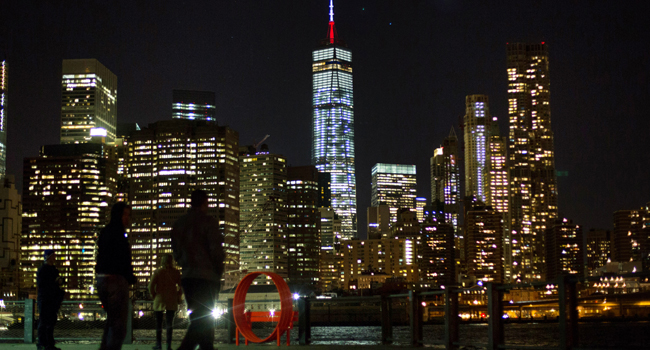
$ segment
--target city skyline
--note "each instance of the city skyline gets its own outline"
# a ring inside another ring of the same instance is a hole
[[[560,215],[588,228],[611,228],[613,211],[637,208],[647,201],[649,155],[643,152],[643,131],[649,128],[642,103],[648,92],[648,58],[634,54],[634,48],[649,36],[631,8],[612,10],[611,4],[594,6],[583,17],[577,5],[544,4],[528,8],[507,3],[490,7],[437,3],[402,6],[381,2],[367,6],[357,1],[335,3],[338,28],[355,52],[355,106],[357,159],[358,227],[363,238],[365,225],[364,213],[370,202],[370,168],[375,162],[413,164],[427,170],[430,155],[463,114],[462,101],[467,94],[489,95],[491,114],[499,117],[501,134],[506,136],[507,111],[505,49],[506,42],[546,42],[550,47],[550,74],[553,80],[552,105],[556,169],[570,175],[558,177]],[[119,77],[118,122],[137,122],[144,125],[168,118],[172,89],[208,90],[217,92],[217,121],[240,132],[242,145],[270,134],[267,143],[292,165],[309,165],[309,119],[310,53],[326,33],[318,20],[327,9],[327,1],[302,3],[288,1],[277,4],[261,4],[252,9],[244,5],[230,4],[216,13],[217,8],[190,9],[183,15],[169,5],[143,16],[136,6],[118,2],[114,9],[95,5],[72,9],[48,5],[39,6],[22,24],[14,19],[26,17],[18,3],[9,5],[3,16],[0,49],[6,51],[11,73],[9,81],[8,173],[15,174],[20,188],[22,158],[37,155],[40,145],[58,143],[61,63],[66,58],[96,58]],[[279,23],[272,19],[282,12],[298,11],[297,23]],[[81,13],[101,19],[95,28],[90,18],[63,25],[65,17]],[[418,196],[431,196],[426,177],[419,181]],[[205,52],[188,58],[180,52],[205,46]],[[198,28],[205,28],[207,38],[185,36]],[[173,54],[164,59],[158,54],[179,43]],[[457,59],[475,51],[482,52],[481,58]],[[218,14],[219,23],[211,27],[209,13]],[[194,15],[198,15],[195,24],[181,25]],[[134,50],[150,37],[158,38]],[[137,14],[119,16],[131,9]],[[218,49],[207,47],[214,40]],[[461,12],[465,18],[454,24]],[[54,33],[61,38],[49,42]],[[467,73],[457,72],[465,65]],[[284,95],[283,105],[276,103]],[[217,59],[212,67],[205,64]],[[517,13],[521,19],[508,16]]]

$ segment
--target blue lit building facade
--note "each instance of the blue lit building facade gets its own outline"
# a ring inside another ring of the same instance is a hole
[[[312,54],[313,90],[313,112],[312,163],[321,172],[331,173],[331,205],[341,221],[341,231],[342,239],[351,239],[357,236],[356,223],[357,210],[356,191],[354,129],[353,93],[352,56],[351,52],[343,41],[338,38],[333,19],[333,7],[330,1],[330,16],[328,36]]]
[[[7,71],[6,60],[2,60],[0,63],[0,178],[3,178],[6,174],[6,147],[7,143],[6,124],[6,119],[7,115],[6,106],[7,98],[6,94],[7,86]]]
[[[173,91],[172,118],[177,119],[199,120],[216,121],[216,112],[215,93],[208,91],[174,90]]]

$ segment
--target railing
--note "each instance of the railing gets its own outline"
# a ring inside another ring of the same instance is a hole
[[[627,297],[642,300],[641,304],[650,306],[650,293],[600,295],[578,299],[578,283],[589,283],[589,279],[580,280],[574,275],[568,275],[551,282],[556,293],[548,293],[549,299],[521,302],[504,300],[504,295],[511,290],[526,288],[548,289],[549,282],[511,285],[487,283],[479,288],[454,288],[423,292],[411,291],[403,294],[363,297],[344,297],[325,300],[303,297],[295,301],[298,312],[297,335],[299,345],[309,345],[312,339],[312,322],[323,324],[337,324],[352,313],[362,323],[381,326],[381,335],[377,343],[389,344],[397,342],[403,344],[405,327],[399,328],[397,341],[393,332],[397,324],[406,324],[410,346],[438,345],[448,349],[457,349],[462,346],[483,347],[489,349],[549,349],[576,350],[587,349],[586,342],[581,342],[578,322],[588,320],[579,318],[579,305],[584,315],[587,305],[603,305],[603,299],[619,299],[615,301],[621,310]],[[59,320],[55,329],[55,339],[64,341],[99,340],[102,334],[106,315],[99,301],[65,301],[61,308]],[[0,312],[0,342],[13,341],[34,342],[36,333],[35,323],[37,311],[34,299],[27,299],[23,301],[5,301]],[[151,301],[138,301],[133,304],[129,303],[129,315],[125,343],[153,340],[155,324]],[[547,322],[545,330],[555,336],[551,345],[535,346],[524,340],[516,344],[505,341],[509,325],[533,320],[537,322]],[[232,312],[232,298],[227,306],[221,301],[220,309],[227,309],[227,313],[217,320],[217,325],[221,327],[219,339],[228,343],[235,343],[235,328]],[[442,322],[435,334],[443,336],[431,340],[431,330],[426,334],[429,338],[425,344],[424,322]],[[176,317],[174,327],[180,333],[174,335],[177,340],[188,324],[188,317]],[[461,330],[461,324],[478,321],[484,325],[467,332],[467,326]],[[650,274],[635,274],[629,276],[648,278]],[[533,309],[546,311],[533,314]],[[344,310],[348,313],[338,313],[334,310]]]

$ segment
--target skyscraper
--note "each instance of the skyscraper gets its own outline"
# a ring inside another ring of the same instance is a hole
[[[258,271],[273,272],[284,278],[288,277],[287,229],[287,173],[286,158],[282,155],[270,153],[266,145],[262,145],[259,152],[253,147],[240,147],[240,209],[241,213],[240,228],[240,263],[241,269],[249,272]]]
[[[548,222],[552,223],[557,216],[557,190],[554,160],[553,133],[551,129],[549,61],[547,44],[536,44],[515,43],[507,45],[508,105],[509,125],[508,148],[510,183],[509,220],[508,238],[512,244],[513,282],[538,280],[544,277],[545,255],[543,238]]]
[[[458,139],[452,126],[449,136],[445,138],[441,147],[434,150],[434,156],[430,159],[431,181],[431,201],[434,211],[444,213],[445,221],[453,226],[455,232],[457,233],[458,223],[458,217],[460,209],[460,176],[458,160]]]
[[[509,187],[508,180],[507,153],[507,142],[505,137],[501,137],[497,121],[497,117],[493,117],[492,120],[489,138],[489,183],[488,181],[489,190],[487,194],[487,204],[491,206],[496,210],[504,214],[508,212]]]
[[[114,199],[116,180],[116,163],[113,150],[105,145],[93,143],[43,146],[38,157],[25,158],[23,164],[23,217],[21,247],[21,269],[23,273],[23,288],[36,290],[36,273],[43,260],[43,249],[55,249],[57,254],[57,265],[64,280],[64,289],[71,295],[71,299],[86,299],[93,298],[94,274],[95,259],[94,254],[96,239],[100,230],[108,221],[108,214]]]
[[[3,237],[0,241],[0,298],[7,300],[16,300],[20,297],[19,292],[21,285],[20,280],[21,268],[20,270],[21,242],[22,208],[21,197],[15,187],[15,180],[13,175],[8,175],[0,179],[0,237]]]
[[[106,143],[112,145],[116,136],[117,105],[117,77],[96,59],[72,59],[63,61],[62,78],[61,125],[60,139],[62,144],[71,143],[82,143],[89,142],[93,136],[101,135],[106,137]]]
[[[565,219],[556,219],[554,223],[549,223],[546,234],[545,240],[547,257],[546,258],[547,265],[546,276],[547,281],[554,280],[559,276],[565,274],[577,274],[581,276],[584,274],[584,258],[583,237],[582,228],[578,225],[574,224],[571,220]]]
[[[339,39],[335,27],[332,1],[330,1],[329,25],[327,38],[321,41],[319,47],[312,52],[313,89],[312,94],[312,115],[313,119],[312,132],[312,164],[316,166],[319,172],[327,172],[331,174],[331,199],[332,207],[341,220],[342,239],[350,239],[357,236],[357,212],[356,189],[353,97],[352,54],[343,40]]]
[[[130,241],[139,289],[144,292],[152,272],[157,268],[158,259],[162,254],[171,253],[171,230],[173,223],[190,209],[191,192],[196,189],[205,190],[209,196],[208,214],[214,217],[219,223],[218,232],[224,235],[226,256],[223,288],[229,288],[236,284],[239,278],[239,164],[238,160],[239,138],[237,131],[214,122],[175,119],[155,122],[140,130],[133,130],[127,139],[126,170],[129,192],[128,196],[132,209],[132,226],[128,235]]]
[[[207,91],[175,90],[173,90],[172,118],[177,119],[203,120],[210,121],[216,121],[215,93]]]
[[[489,282],[502,283],[504,275],[504,267],[502,243],[503,237],[503,215],[489,206],[485,206],[482,202],[475,202],[466,212],[465,218],[467,230],[465,233],[466,241],[465,245],[467,264],[467,274],[478,280]]]
[[[491,119],[489,115],[489,103],[488,96],[484,95],[470,95],[466,97],[466,112],[464,118],[465,169],[465,197],[474,196],[478,201],[487,202],[487,194],[489,191],[489,154],[488,144]]]
[[[0,179],[6,175],[7,139],[6,127],[7,117],[7,89],[8,85],[7,76],[7,67],[6,60],[3,59],[0,63]]]
[[[636,210],[621,210],[615,211],[613,216],[614,224],[614,228],[611,239],[611,249],[612,261],[621,262],[625,262],[635,260],[640,260],[649,257],[650,249],[650,202]]]
[[[396,222],[399,210],[405,208],[415,211],[415,201],[417,188],[416,169],[416,165],[388,164],[378,163],[373,166],[372,171],[371,205],[376,208],[383,204],[389,206],[391,222]]]
[[[592,276],[598,268],[605,266],[611,258],[611,232],[608,230],[600,230],[592,229],[586,233],[586,242],[585,249],[586,257],[585,264],[586,276]]]
[[[299,167],[288,167],[287,176],[287,239],[288,261],[288,275],[291,282],[296,284],[316,287],[319,279],[319,263],[320,247],[319,231],[320,213],[317,205],[319,200],[318,171],[314,166],[303,166]]]

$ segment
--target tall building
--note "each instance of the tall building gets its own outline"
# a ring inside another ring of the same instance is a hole
[[[509,190],[508,177],[507,154],[507,142],[506,137],[501,137],[497,121],[497,117],[492,117],[491,130],[489,137],[489,183],[488,181],[489,190],[487,193],[487,205],[491,206],[496,210],[507,215],[508,209]]]
[[[342,279],[341,273],[342,269],[342,262],[340,242],[341,238],[340,233],[341,227],[341,223],[332,209],[328,207],[321,207],[319,210],[320,217],[319,234],[320,239],[319,278],[319,290],[326,291],[341,287]]]
[[[389,206],[391,222],[396,222],[399,210],[406,208],[415,211],[415,201],[417,189],[416,166],[414,165],[388,164],[378,163],[373,166],[371,173],[372,177],[371,200],[371,206],[377,207],[383,204]]]
[[[488,202],[489,182],[489,143],[491,118],[489,114],[489,100],[487,95],[470,95],[466,97],[465,105],[466,109],[463,124],[464,131],[465,169],[465,196],[475,196],[477,200],[484,202]]]
[[[602,230],[590,229],[586,234],[586,244],[585,248],[586,256],[585,264],[586,276],[591,276],[595,275],[596,270],[606,265],[611,260],[611,232],[608,230]]]
[[[544,237],[548,222],[552,223],[557,217],[557,189],[554,158],[553,133],[551,127],[549,62],[548,47],[544,42],[537,44],[513,43],[507,45],[508,104],[509,125],[508,146],[508,161],[510,181],[509,220],[508,238],[512,243],[513,282],[542,280],[545,266]]]
[[[207,91],[175,90],[173,90],[172,118],[177,119],[202,120],[209,121],[216,121],[216,110],[215,93]]]
[[[626,262],[634,260],[641,260],[650,257],[650,202],[639,209],[635,210],[619,210],[614,213],[614,228],[611,241],[612,261],[619,262]]]
[[[63,60],[62,75],[61,129],[60,136],[61,144],[74,143],[85,143],[91,141],[92,136],[101,135],[106,136],[106,143],[113,145],[116,135],[117,105],[117,77],[96,59],[70,59]]]
[[[21,253],[20,249],[21,245],[22,208],[21,197],[15,187],[14,175],[7,175],[4,177],[0,178],[0,279],[0,299],[9,300],[16,300],[22,297],[19,292],[21,284],[20,277],[21,277],[20,260]]]
[[[466,233],[465,231],[466,242],[465,246],[467,263],[467,274],[477,281],[503,283],[504,273],[503,228],[503,215],[489,206],[485,206],[480,202],[476,202],[467,210],[465,218],[466,224]]]
[[[175,221],[190,209],[191,192],[197,189],[205,190],[209,196],[209,214],[219,222],[218,231],[224,236],[226,256],[223,288],[233,287],[239,279],[239,163],[238,159],[239,137],[237,132],[226,126],[219,126],[214,122],[174,119],[155,122],[140,130],[134,130],[127,139],[126,171],[129,191],[128,196],[132,209],[132,226],[127,236],[131,244],[135,272],[138,279],[137,291],[144,293],[152,273],[158,266],[160,256],[171,252],[171,229]]]
[[[287,232],[288,270],[289,281],[293,284],[316,287],[319,280],[319,261],[321,248],[319,236],[320,214],[318,206],[319,194],[318,178],[319,174],[315,166],[303,166],[299,167],[287,167]]]
[[[455,232],[457,232],[458,226],[458,218],[460,210],[460,175],[458,159],[458,139],[452,126],[449,136],[444,139],[441,147],[434,150],[434,156],[430,159],[431,181],[431,202],[435,212],[444,212],[445,220],[453,226]]]
[[[240,269],[245,272],[262,271],[275,273],[284,278],[288,278],[287,225],[287,171],[286,158],[281,155],[269,153],[267,145],[262,145],[260,151],[256,151],[254,147],[240,147],[240,210],[241,214],[240,227]],[[268,284],[273,283],[267,279]]]
[[[582,228],[578,225],[573,224],[571,220],[565,219],[556,219],[554,223],[547,228],[545,240],[547,257],[546,258],[547,265],[546,274],[546,280],[551,281],[564,274],[577,274],[582,276],[584,272],[583,254],[584,256]]]
[[[416,197],[415,199],[415,203],[418,221],[423,223],[424,219],[424,208],[428,205],[427,201],[428,202],[426,198],[422,197]]]
[[[7,134],[6,130],[7,120],[7,89],[8,91],[7,65],[6,60],[0,60],[0,179],[6,175],[7,142]]]
[[[330,0],[329,26],[327,39],[321,40],[319,47],[312,52],[312,65],[313,79],[312,102],[313,131],[312,138],[312,164],[316,166],[320,172],[327,172],[331,174],[331,203],[332,207],[342,222],[342,239],[350,239],[357,236],[357,212],[355,158],[353,96],[352,54],[343,40],[339,39],[334,22],[333,4]]]
[[[423,287],[427,288],[434,287],[447,286],[454,283],[456,279],[455,268],[454,230],[452,225],[438,220],[432,215],[426,217],[422,225],[422,239],[423,243],[420,279]]]
[[[43,261],[43,250],[54,249],[57,254],[56,265],[64,281],[63,287],[70,295],[71,299],[87,299],[97,297],[92,294],[94,288],[95,242],[101,228],[108,223],[109,212],[114,200],[116,189],[116,163],[112,147],[94,143],[42,146],[39,157],[29,157],[24,159],[23,176],[23,219],[21,245],[21,269],[23,273],[23,287],[29,290],[36,291],[36,273]]]

